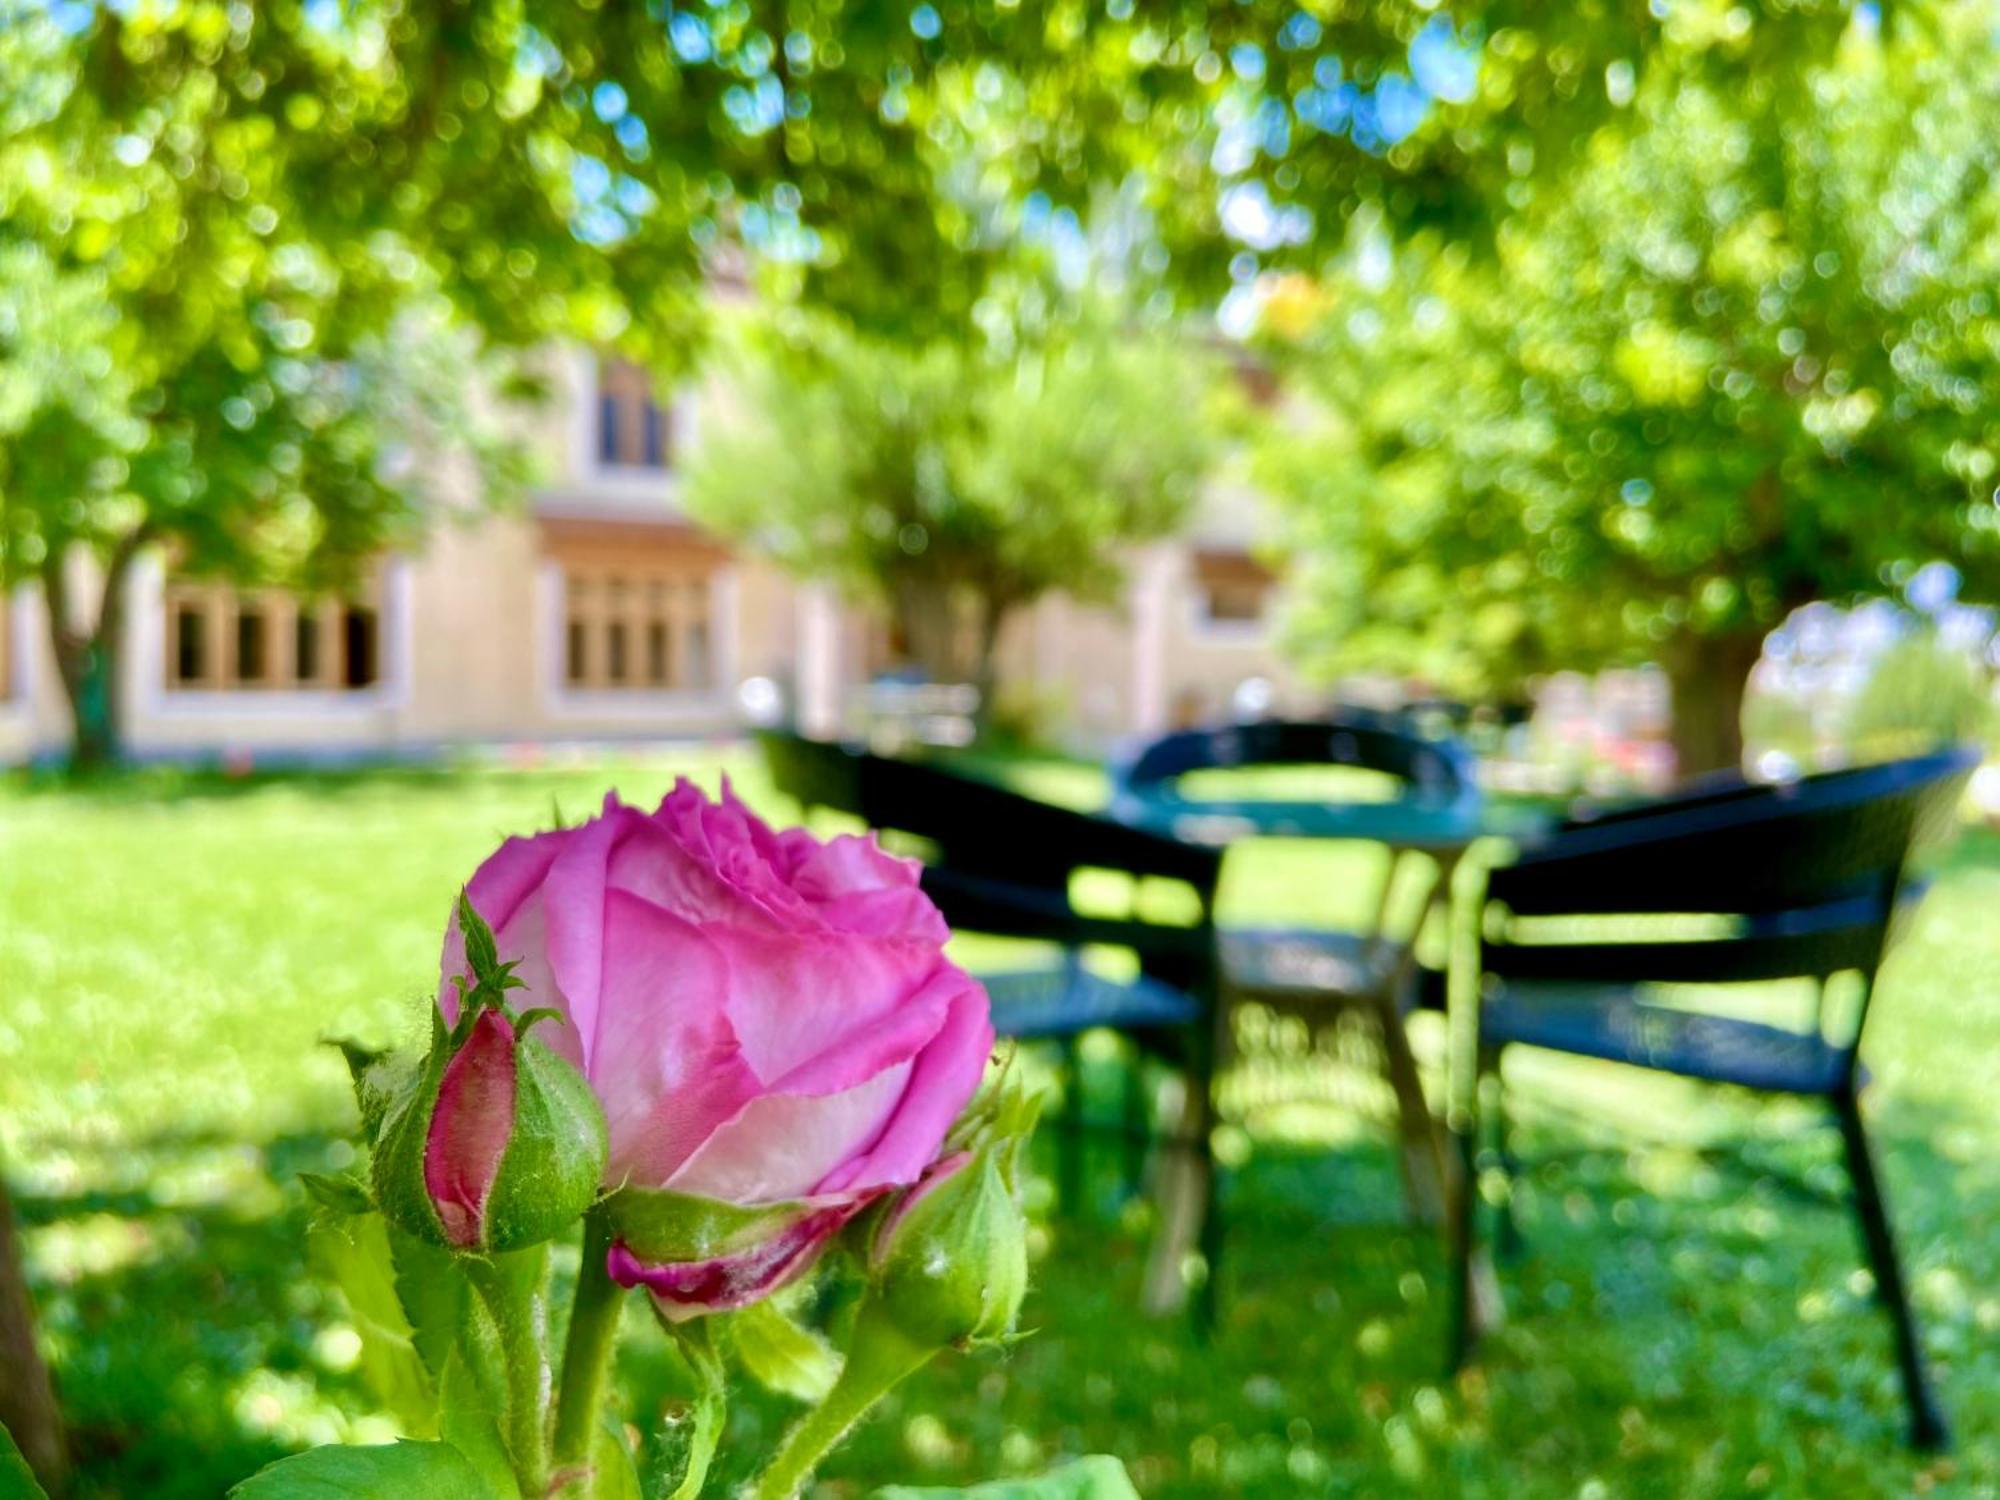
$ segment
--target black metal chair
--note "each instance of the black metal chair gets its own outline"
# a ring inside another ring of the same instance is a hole
[[[1756,1090],[1825,1100],[1842,1139],[1859,1225],[1880,1300],[1890,1314],[1915,1446],[1942,1447],[1948,1431],[1924,1370],[1919,1340],[1858,1102],[1864,1078],[1857,1054],[1877,969],[1923,883],[1911,874],[1912,856],[1946,834],[1978,753],[1963,749],[1767,786],[1729,781],[1656,803],[1615,808],[1565,826],[1489,876],[1469,1058],[1475,1063],[1462,1104],[1460,1196],[1452,1220],[1456,1269],[1453,1359],[1463,1361],[1475,1333],[1470,1312],[1480,1094],[1490,1089],[1506,1167],[1499,1070],[1505,1048],[1537,1047]],[[1652,986],[1726,984],[1801,979],[1813,983],[1815,1025],[1803,1030],[1687,1009],[1653,993]],[[1859,1003],[1845,1020],[1827,1013],[1828,981],[1855,975]]]
[[[1085,1117],[1077,1038],[1086,1031],[1107,1028],[1183,1076],[1186,1102],[1182,1122],[1164,1139],[1183,1178],[1170,1193],[1147,1284],[1148,1305],[1162,1311],[1184,1299],[1181,1266],[1185,1250],[1198,1245],[1209,1267],[1199,1306],[1210,1317],[1222,1238],[1213,1153],[1217,964],[1213,903],[1221,855],[929,764],[883,757],[855,748],[774,731],[758,736],[774,783],[806,808],[828,807],[859,818],[873,829],[915,836],[924,846],[923,886],[956,932],[1051,943],[1058,954],[1052,962],[979,974],[989,993],[995,1030],[1004,1037],[1061,1041],[1068,1068],[1059,1170],[1063,1199],[1073,1204],[1081,1193],[1084,1136],[1108,1128]],[[1135,908],[1122,916],[1077,910],[1071,884],[1080,871],[1113,871],[1138,881],[1166,879],[1193,890],[1193,909],[1186,923],[1151,919]],[[1128,1075],[1122,1121],[1110,1130],[1125,1140],[1127,1175],[1135,1181],[1148,1145],[1155,1140],[1134,1068]],[[1085,964],[1085,949],[1121,949],[1136,958],[1136,974],[1113,978]]]
[[[1418,1000],[1417,930],[1449,873],[1458,850],[1389,845],[1390,858],[1367,929],[1225,928],[1221,935],[1223,993],[1232,1000],[1253,1001],[1316,1026],[1357,1014],[1378,1033],[1386,1080],[1395,1094],[1406,1200],[1415,1218],[1436,1222],[1443,1216],[1445,1190],[1442,1149],[1403,1024]],[[1196,772],[1254,767],[1338,766],[1378,772],[1397,780],[1401,799],[1434,812],[1477,808],[1480,798],[1472,758],[1459,742],[1420,735],[1405,718],[1351,708],[1320,720],[1244,722],[1178,732],[1139,747],[1115,765],[1113,810],[1134,821],[1177,803],[1179,779]],[[1414,897],[1415,919],[1398,929],[1394,908],[1399,889]],[[1427,859],[1434,862],[1414,886],[1409,879]]]

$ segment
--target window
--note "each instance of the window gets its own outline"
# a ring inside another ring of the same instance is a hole
[[[1264,621],[1275,576],[1252,556],[1242,551],[1204,550],[1196,552],[1193,562],[1198,621],[1203,624],[1238,628],[1259,625]]]
[[[588,689],[639,690],[705,689],[714,686],[709,653],[709,593],[705,579],[689,576],[689,561],[662,564],[659,571],[643,578],[636,569],[610,580],[580,564],[565,566],[565,678],[569,686]]]
[[[371,686],[379,680],[377,615],[374,609],[362,606],[350,606],[341,611],[344,642],[344,669],[341,682],[348,689],[359,689]]]
[[[671,414],[655,400],[653,378],[641,367],[629,361],[606,359],[599,365],[597,401],[597,459],[603,467],[654,470],[666,470],[671,464]]]
[[[236,622],[236,665],[238,678],[244,685],[261,684],[267,676],[267,662],[265,648],[265,614],[259,606],[239,604]]]
[[[191,605],[184,605],[173,612],[174,625],[175,681],[181,685],[200,684],[207,677],[206,613]]]
[[[279,590],[237,590],[228,586],[182,580],[169,583],[166,600],[166,680],[169,690],[255,692],[297,690],[347,691],[373,687],[380,679],[379,625],[373,581],[347,599],[304,598]]]
[[[316,613],[306,611],[296,614],[294,622],[294,665],[296,675],[301,682],[316,682],[320,676],[322,622]]]

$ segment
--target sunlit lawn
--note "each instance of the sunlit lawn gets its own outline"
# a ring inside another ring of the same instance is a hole
[[[2000,1493],[2000,840],[1969,838],[1886,980],[1868,1050],[1893,1202],[1959,1444],[1953,1458],[1923,1462],[1905,1454],[1890,1349],[1844,1215],[1784,1187],[1774,1168],[1833,1194],[1841,1185],[1830,1137],[1809,1114],[1578,1063],[1520,1067],[1514,1097],[1534,1166],[1519,1198],[1530,1253],[1503,1271],[1513,1319],[1464,1378],[1440,1378],[1442,1262],[1426,1238],[1400,1226],[1395,1180],[1375,1127],[1325,1101],[1368,1093],[1329,1065],[1258,1064],[1255,1114],[1224,1144],[1244,1158],[1230,1185],[1223,1325],[1209,1345],[1134,1311],[1147,1219],[1102,1164],[1094,1213],[1043,1221],[1029,1339],[1010,1354],[946,1359],[906,1389],[831,1466],[825,1493],[852,1496],[887,1478],[948,1482],[1028,1469],[1069,1451],[1117,1452],[1148,1496],[1446,1494],[1493,1496]],[[26,1229],[30,1266],[90,1496],[211,1497],[270,1457],[313,1441],[390,1435],[361,1392],[343,1310],[301,1265],[304,1208],[295,1173],[344,1164],[353,1112],[329,1037],[404,1038],[417,1028],[448,896],[501,834],[587,809],[608,785],[650,799],[684,766],[711,781],[725,763],[751,798],[783,817],[751,761],[692,751],[680,761],[220,782],[149,774],[88,793],[0,783],[0,1148]],[[1286,846],[1247,853],[1232,867],[1227,907],[1237,915],[1340,916],[1361,906],[1368,856]],[[673,1356],[655,1339],[632,1341],[629,1419],[656,1432],[679,1387]],[[781,1399],[742,1393],[729,1447],[753,1454],[787,1418]],[[1088,797],[1090,776],[1068,771],[1045,784]],[[1747,1140],[1747,1170],[1717,1148]],[[1311,1098],[1286,1107],[1274,1080]]]

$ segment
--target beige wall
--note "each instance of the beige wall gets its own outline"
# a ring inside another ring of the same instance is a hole
[[[538,459],[539,486],[523,511],[494,515],[480,505],[470,473],[435,469],[431,497],[441,516],[420,551],[384,562],[379,603],[381,681],[364,691],[168,691],[164,561],[156,553],[135,568],[128,602],[124,702],[127,746],[138,758],[232,755],[355,757],[423,753],[461,744],[675,737],[730,732],[738,727],[737,685],[749,676],[775,679],[795,707],[817,692],[836,722],[842,702],[880,666],[880,625],[754,558],[728,558],[710,581],[711,687],[679,690],[573,689],[565,681],[563,570],[546,552],[543,523],[682,526],[676,474],[600,467],[594,438],[595,366],[587,354],[554,350],[546,367],[557,398],[520,425]],[[1052,597],[1012,622],[1001,640],[1001,676],[1009,694],[1034,698],[1043,728],[1079,749],[1101,750],[1129,734],[1159,731],[1186,717],[1226,714],[1239,684],[1254,676],[1272,681],[1281,707],[1297,690],[1263,626],[1205,624],[1200,618],[1193,538],[1135,551],[1123,600],[1109,608]],[[37,593],[26,590],[10,604],[13,691],[0,707],[0,764],[62,751],[69,733]],[[672,411],[678,452],[695,440],[697,406],[691,397]],[[95,593],[89,569],[79,558],[78,596]],[[1231,502],[1222,519],[1240,529],[1248,512]]]

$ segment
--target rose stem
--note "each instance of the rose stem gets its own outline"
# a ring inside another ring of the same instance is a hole
[[[524,1497],[544,1495],[548,1482],[548,1367],[546,1355],[546,1247],[540,1247],[493,1259],[465,1258],[462,1265],[494,1318],[506,1372],[507,1446]]]
[[[821,1403],[805,1413],[789,1431],[779,1449],[749,1492],[753,1500],[793,1500],[821,1461],[838,1444],[857,1421],[891,1388],[930,1360],[935,1350],[922,1348],[897,1333],[883,1320],[867,1320],[866,1310],[836,1384]]]
[[[582,1257],[573,1298],[566,1339],[555,1429],[555,1459],[562,1470],[588,1462],[602,1403],[602,1397],[623,1305],[624,1290],[609,1278],[606,1263],[611,1235],[602,1207],[594,1207],[585,1215]]]

